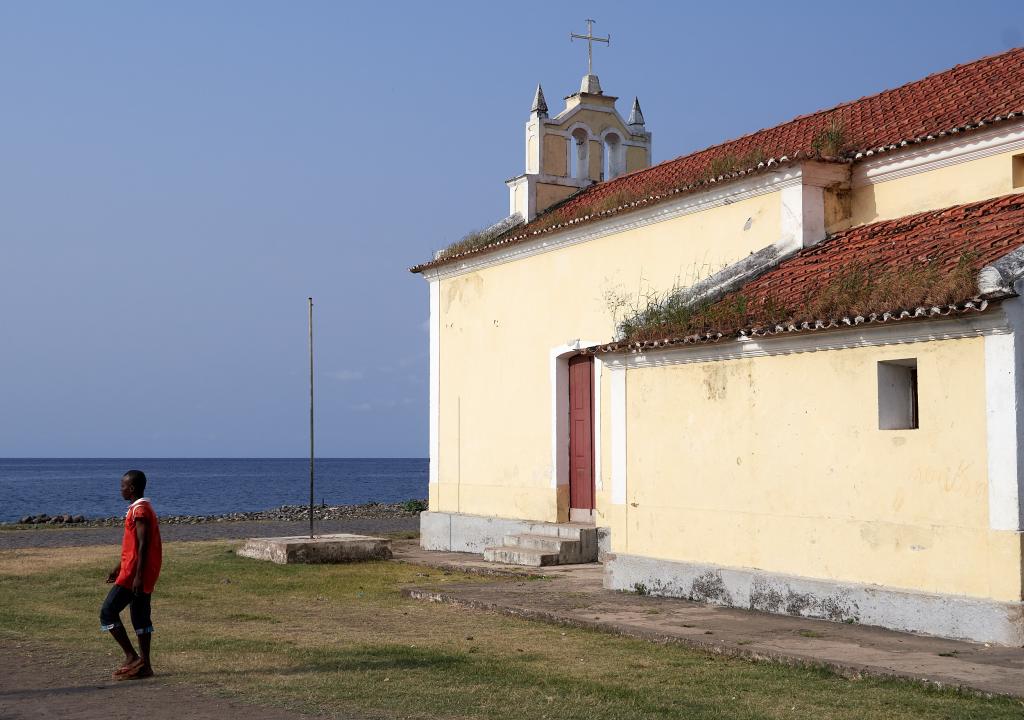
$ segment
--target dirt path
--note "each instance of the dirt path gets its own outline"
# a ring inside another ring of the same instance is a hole
[[[300,535],[308,532],[308,524],[304,522],[252,521],[210,522],[189,525],[161,525],[161,535],[164,542]],[[124,530],[119,527],[98,528],[61,528],[13,529],[0,531],[0,550],[27,548],[70,547],[111,544],[120,544]],[[391,518],[354,518],[319,521],[316,525],[317,533],[340,533],[373,534],[409,531],[419,531],[419,520],[417,516]]]
[[[109,679],[107,664],[97,665],[84,664],[76,656],[53,651],[37,644],[0,639],[2,670],[0,674],[0,718],[7,720],[30,720],[56,718],[71,720],[108,720],[143,715],[151,720],[301,720],[313,717],[279,709],[256,706],[239,701],[198,694],[194,688],[175,684],[172,676],[134,682],[119,682]]]

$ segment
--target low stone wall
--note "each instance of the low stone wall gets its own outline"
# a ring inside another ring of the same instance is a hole
[[[1012,646],[1024,646],[1024,604],[935,594],[918,593],[875,586],[842,583],[742,569],[664,560],[632,555],[608,554],[605,559],[605,588],[662,596],[676,597],[723,606],[883,627],[895,630]]]
[[[400,503],[370,503],[355,505],[314,505],[314,517],[315,521],[340,520],[355,518],[382,518],[413,517],[426,507],[426,501],[413,499]],[[208,515],[160,515],[160,525],[191,525],[215,522],[262,521],[302,521],[308,519],[309,506],[286,505],[271,509],[259,511],[248,511]],[[64,514],[52,516],[42,514],[25,516],[16,523],[0,523],[4,525],[74,525],[82,527],[109,527],[124,525],[124,516],[101,518],[87,518],[81,515]]]

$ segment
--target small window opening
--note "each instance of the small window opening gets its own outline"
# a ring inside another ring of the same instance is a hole
[[[1012,180],[1013,188],[1024,188],[1024,154],[1020,154],[1012,157]]]
[[[879,429],[886,430],[915,429],[919,428],[917,362],[916,358],[888,361],[881,361],[877,363],[878,383],[878,403]]]

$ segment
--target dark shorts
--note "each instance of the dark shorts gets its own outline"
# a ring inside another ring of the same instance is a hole
[[[130,606],[130,614],[133,627],[138,635],[153,633],[153,628],[151,618],[151,595],[143,593],[135,594],[124,587],[114,584],[100,609],[100,617],[101,629],[109,631],[122,626],[120,619],[120,614],[125,608]]]

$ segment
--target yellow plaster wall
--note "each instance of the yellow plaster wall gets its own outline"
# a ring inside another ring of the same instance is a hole
[[[591,180],[597,181],[602,179],[603,155],[603,146],[601,142],[597,140],[591,140],[589,143],[589,176]]]
[[[439,485],[430,498],[432,510],[557,521],[558,500],[551,482],[551,403],[550,350],[576,338],[598,341],[612,338],[614,322],[605,298],[606,291],[633,294],[648,288],[667,289],[677,282],[687,282],[772,243],[780,236],[779,195],[769,194],[673,219],[440,281]],[[753,219],[750,230],[742,230],[749,217]]]
[[[621,526],[625,520],[623,506],[613,505],[611,501],[611,383],[611,376],[608,368],[604,367],[601,374],[601,406],[599,416],[594,421],[600,423],[601,430],[599,460],[599,465],[595,466],[596,483],[596,495],[595,524],[600,527]],[[612,551],[616,550],[614,537],[612,537]]]
[[[852,224],[857,225],[901,217],[910,214],[988,199],[1013,192],[1013,152],[1008,152],[872,185],[858,185],[857,165],[854,169],[854,187],[852,193]]]
[[[564,177],[568,175],[567,160],[567,139],[557,135],[545,135],[544,140],[544,155],[543,166],[546,174]]]
[[[588,109],[584,109],[579,112],[570,118],[566,124],[566,129],[577,123],[581,123],[587,126],[593,136],[598,137],[608,128],[614,128],[618,130],[623,138],[628,138],[629,134],[627,130],[618,120],[615,114],[608,112],[602,112]]]
[[[1011,600],[1021,600],[1021,534],[989,530],[983,338],[884,346],[627,370],[627,503],[611,515],[613,550],[639,555],[934,592]],[[911,357],[918,359],[920,429],[878,430],[876,362]]]
[[[538,214],[557,202],[563,200],[578,191],[580,189],[570,186],[556,185],[544,183],[538,183],[536,186],[536,210]]]
[[[647,160],[647,149],[631,146],[626,146],[626,167],[627,173],[646,168],[649,164]]]

